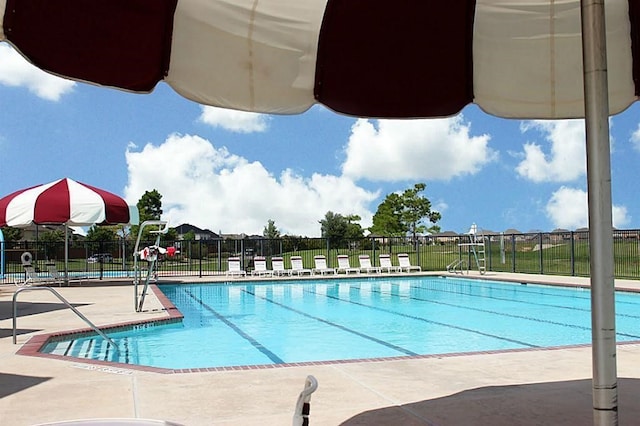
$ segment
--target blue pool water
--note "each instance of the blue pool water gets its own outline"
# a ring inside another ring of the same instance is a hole
[[[49,342],[42,352],[172,369],[197,368],[390,357],[587,344],[591,342],[590,290],[442,277],[365,278],[360,279],[253,282],[227,284],[161,285],[161,289],[184,315],[184,321],[171,324],[144,326],[108,334],[120,348],[118,357],[100,337],[90,336],[69,340]],[[640,340],[640,295],[618,292],[616,298],[618,342]]]

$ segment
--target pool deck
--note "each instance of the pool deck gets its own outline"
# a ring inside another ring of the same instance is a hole
[[[438,356],[369,362],[320,363],[284,367],[166,374],[130,368],[22,355],[17,353],[33,336],[86,328],[84,323],[47,291],[22,292],[18,297],[17,344],[12,344],[12,299],[16,286],[0,283],[0,424],[7,426],[31,425],[75,419],[98,418],[131,418],[164,420],[186,425],[291,425],[294,406],[308,374],[315,375],[320,385],[311,400],[310,425],[524,425],[592,425],[591,377],[592,367],[590,346]],[[165,318],[170,315],[153,293],[148,294],[144,312],[133,312],[133,288],[130,281],[96,282],[79,286],[55,288],[97,326]],[[640,342],[618,345],[617,356],[620,424],[640,424]],[[583,278],[497,273],[488,273],[484,278],[588,286],[588,279]],[[617,280],[616,288],[640,291],[640,281]],[[211,276],[190,282],[212,282]]]

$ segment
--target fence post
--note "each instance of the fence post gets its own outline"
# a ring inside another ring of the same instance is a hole
[[[538,236],[540,253],[539,251],[539,258],[540,274],[544,274],[544,270],[543,247],[543,234],[539,232]]]
[[[198,245],[199,245],[198,249],[199,253],[199,278],[202,278],[202,256],[203,258],[202,251],[202,240],[198,240]]]
[[[570,249],[570,254],[571,272],[571,276],[575,276],[575,254],[574,252],[575,248],[575,244],[574,231],[571,231],[570,236],[571,240]]]
[[[515,273],[516,271],[516,241],[515,234],[513,234],[511,235],[512,245],[512,272]]]

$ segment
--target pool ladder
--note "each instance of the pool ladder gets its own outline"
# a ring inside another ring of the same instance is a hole
[[[102,331],[96,326],[85,316],[73,306],[59,293],[52,288],[48,287],[24,287],[16,290],[13,296],[12,304],[13,310],[13,344],[16,344],[17,340],[16,336],[17,310],[17,295],[24,291],[32,291],[47,290],[54,294],[63,304],[69,308],[110,345],[114,348],[115,352],[119,352],[117,345]]]

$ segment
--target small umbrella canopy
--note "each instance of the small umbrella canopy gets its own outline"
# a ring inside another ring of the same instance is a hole
[[[0,226],[27,227],[36,224],[56,224],[65,225],[65,280],[68,279],[68,241],[67,232],[68,226],[88,226],[96,224],[138,224],[139,218],[137,207],[128,205],[124,199],[110,192],[66,178],[49,183],[20,190],[0,199]]]
[[[63,224],[69,226],[88,226],[96,224],[137,224],[139,220],[137,209],[128,205],[124,199],[112,193],[89,185],[66,178],[49,183],[17,191],[5,197],[0,200],[0,226],[25,227],[35,224]]]

